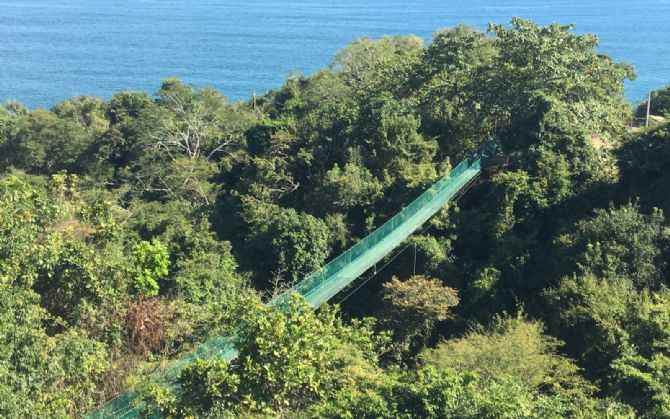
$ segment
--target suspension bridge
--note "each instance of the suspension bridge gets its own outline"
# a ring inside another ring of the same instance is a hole
[[[384,258],[449,202],[467,189],[494,155],[496,148],[494,143],[488,143],[470,158],[466,158],[447,175],[439,180],[380,227],[325,265],[272,300],[268,304],[282,308],[293,293],[300,293],[315,309],[332,298]],[[156,373],[153,378],[165,382],[173,382],[184,368],[198,358],[203,359],[222,357],[229,361],[238,356],[231,337],[223,336],[213,336],[190,353]],[[140,416],[140,412],[134,402],[136,394],[131,390],[112,400],[86,418],[92,419],[135,418]]]

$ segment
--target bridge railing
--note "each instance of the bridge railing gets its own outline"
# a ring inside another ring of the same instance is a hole
[[[401,228],[405,230],[400,238],[396,236],[390,239],[394,242],[384,247],[390,250],[401,242],[427,219],[437,211],[485,165],[486,161],[495,155],[496,147],[493,143],[487,143],[469,158],[463,160],[445,176],[439,180],[408,205],[366,237],[313,273],[274,299],[269,304],[278,307],[283,307],[294,292],[304,296],[315,309],[359,276],[353,275],[343,278],[338,274],[352,264],[360,265],[359,273],[373,265],[379,257],[379,251],[372,255],[371,250],[385,242],[396,230]],[[154,374],[152,378],[165,382],[173,382],[184,368],[198,358],[222,357],[228,360],[234,359],[237,355],[234,345],[234,339],[228,336],[214,336],[206,341],[193,351]],[[111,401],[87,418],[122,418],[139,417],[133,402],[136,393],[130,391]]]

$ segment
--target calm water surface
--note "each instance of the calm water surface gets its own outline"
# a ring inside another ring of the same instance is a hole
[[[123,89],[155,91],[164,77],[178,77],[197,86],[213,86],[232,99],[244,99],[280,85],[293,70],[309,74],[330,63],[335,52],[360,36],[379,37],[386,34],[416,34],[429,41],[435,29],[465,23],[484,30],[488,22],[507,22],[516,15],[543,23],[576,23],[578,32],[593,32],[602,36],[600,50],[620,61],[632,63],[637,69],[638,79],[627,84],[627,96],[634,101],[644,98],[647,90],[670,83],[670,0],[633,1],[629,0],[550,0],[546,1],[494,0],[451,1],[447,0],[408,1],[396,0],[268,0],[264,1],[200,0],[0,0],[0,101],[15,99],[31,107],[48,107],[68,97],[91,94],[109,98],[113,92]]]

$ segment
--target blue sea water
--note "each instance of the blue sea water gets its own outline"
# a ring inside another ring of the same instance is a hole
[[[308,74],[330,63],[335,52],[361,36],[378,37],[388,34],[416,34],[428,41],[436,29],[464,23],[484,30],[488,22],[507,23],[515,14],[545,24],[553,22],[576,24],[576,31],[600,34],[600,51],[636,67],[638,79],[626,84],[626,95],[632,101],[643,100],[647,91],[670,83],[670,0],[476,0],[462,1],[440,0],[411,1],[407,0],[86,0],[0,0],[0,101],[17,100],[32,108],[51,106],[65,98],[89,94],[108,98],[116,91],[125,89],[155,92],[164,77],[178,77],[197,86],[214,86],[232,100],[244,99],[280,85],[293,70]]]

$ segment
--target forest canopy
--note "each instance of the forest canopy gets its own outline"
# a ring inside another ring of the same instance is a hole
[[[629,126],[637,110],[623,98],[623,81],[636,77],[632,67],[599,53],[597,35],[574,33],[572,25],[540,25],[515,17],[509,25],[490,24],[487,33],[465,26],[438,30],[429,43],[410,35],[358,40],[336,54],[332,64],[309,76],[294,74],[280,87],[250,101],[232,103],[215,90],[166,79],[156,94],[122,91],[107,100],[88,96],[69,99],[49,109],[29,110],[15,102],[0,106],[0,417],[82,417],[131,387],[140,412],[176,418],[199,417],[465,418],[496,417],[670,417],[670,292],[668,279],[670,127],[665,121],[668,89],[660,90],[651,112],[659,116],[649,129]],[[463,197],[440,212],[385,260],[385,266],[354,294],[337,297],[316,312],[297,294],[283,310],[263,304],[374,230],[487,141],[497,143],[501,153]],[[171,384],[151,375],[213,336],[233,336],[239,355],[234,361],[204,357],[188,365]]]

